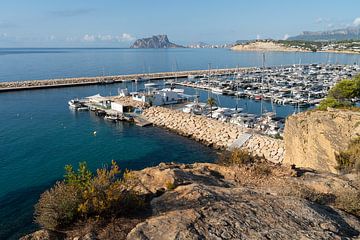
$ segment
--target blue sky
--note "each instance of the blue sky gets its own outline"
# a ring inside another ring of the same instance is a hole
[[[209,43],[230,43],[240,39],[270,38],[281,39],[288,36],[296,35],[305,30],[327,30],[351,26],[360,25],[360,0],[300,0],[183,0],[179,1],[171,0],[47,0],[0,0],[0,47],[64,47],[68,46],[81,47],[128,47],[134,39],[159,34],[167,34],[171,41],[182,44],[192,43],[201,41]]]

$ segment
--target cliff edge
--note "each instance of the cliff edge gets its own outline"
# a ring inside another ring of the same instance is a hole
[[[358,237],[360,232],[360,222],[358,218],[341,210],[336,207],[338,197],[343,196],[343,190],[353,194],[359,191],[358,185],[347,177],[341,177],[331,174],[319,174],[315,172],[298,169],[293,170],[269,163],[262,163],[258,165],[236,166],[224,166],[216,164],[202,163],[189,165],[179,164],[162,164],[158,166],[144,169],[133,173],[133,178],[139,191],[154,195],[150,203],[151,215],[141,219],[129,218],[124,221],[113,219],[109,222],[96,225],[82,224],[78,230],[73,228],[61,235],[44,230],[39,231],[22,238],[22,240],[39,239],[155,239],[292,239],[350,239]]]
[[[321,171],[338,172],[337,168],[338,164],[336,160],[336,154],[346,149],[352,140],[360,136],[360,111],[340,110],[333,109],[326,111],[308,111],[291,116],[286,121],[285,126],[284,139],[286,152],[283,164],[295,164],[296,166],[312,168]]]

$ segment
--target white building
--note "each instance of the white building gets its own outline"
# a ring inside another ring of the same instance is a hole
[[[134,94],[133,96],[133,100],[144,102],[148,103],[154,106],[160,106],[164,105],[175,104],[180,102],[184,100],[185,98],[183,95],[183,89],[173,89],[168,88],[149,94]]]
[[[133,109],[133,107],[126,105],[116,102],[111,102],[111,109],[118,112],[123,113],[131,112]]]

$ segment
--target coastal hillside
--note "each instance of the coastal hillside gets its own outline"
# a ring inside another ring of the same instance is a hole
[[[232,47],[231,50],[238,51],[253,51],[266,52],[271,51],[275,52],[279,51],[280,52],[284,52],[307,51],[307,50],[299,48],[294,48],[286,46],[282,44],[280,44],[274,41],[255,41],[251,42],[248,42],[243,44],[239,44]]]
[[[305,31],[299,35],[287,38],[289,39],[287,40],[294,40],[315,41],[332,41],[353,40],[360,40],[360,27],[348,27],[348,28],[332,30],[330,31]]]
[[[316,41],[292,40],[273,40],[259,40],[242,43],[235,45],[231,49],[235,51],[253,51],[266,52],[270,51],[277,52],[330,52],[337,53],[356,54],[360,54],[360,41],[355,40],[353,41],[338,41],[334,42]]]
[[[167,36],[168,35],[157,35],[155,36],[151,36],[153,37],[139,39],[134,42],[130,48],[183,48],[183,46],[170,42]]]

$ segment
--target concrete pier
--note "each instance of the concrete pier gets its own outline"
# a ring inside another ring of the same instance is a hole
[[[0,82],[0,92],[12,91],[37,89],[46,88],[52,88],[67,87],[87,85],[104,84],[120,83],[130,81],[137,81],[137,79],[142,79],[146,81],[188,77],[190,75],[200,75],[209,74],[209,70],[194,70],[190,71],[166,72],[143,74],[118,75],[112,76],[91,77],[71,78],[55,79],[45,80],[32,80],[24,81],[4,82]],[[224,75],[247,70],[250,68],[229,68],[227,69],[216,69],[210,70],[211,74]]]

